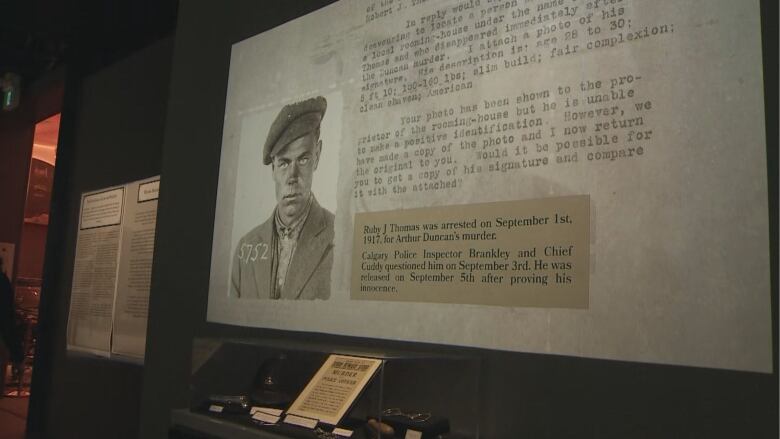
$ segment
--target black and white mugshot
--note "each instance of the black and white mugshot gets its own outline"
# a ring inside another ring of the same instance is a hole
[[[328,299],[330,295],[330,276],[333,260],[334,214],[320,206],[312,189],[312,183],[324,145],[320,137],[320,126],[327,107],[326,99],[320,96],[285,106],[272,123],[263,150],[263,166],[271,165],[276,199],[276,206],[269,218],[241,238],[237,246],[232,264],[231,285],[231,296],[244,298],[279,299]]]

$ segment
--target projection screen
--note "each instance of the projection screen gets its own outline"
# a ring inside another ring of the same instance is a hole
[[[767,188],[759,7],[757,1],[517,0],[344,0],[232,46],[224,125],[209,290],[208,321],[228,324],[479,347],[494,349],[765,372],[772,369]]]

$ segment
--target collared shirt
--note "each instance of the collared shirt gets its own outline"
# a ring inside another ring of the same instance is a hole
[[[277,208],[275,215],[275,228],[277,237],[276,244],[276,258],[277,264],[275,276],[276,280],[274,287],[273,298],[277,299],[281,297],[282,290],[285,283],[288,270],[293,257],[299,236],[309,214],[313,198],[310,194],[303,215],[292,224],[288,226],[282,222]]]

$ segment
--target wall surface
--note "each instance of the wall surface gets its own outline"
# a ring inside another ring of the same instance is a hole
[[[143,366],[72,355],[65,352],[65,340],[81,192],[119,184],[159,174],[162,139],[165,121],[172,40],[163,40],[115,64],[84,79],[71,70],[67,80],[51,212],[40,314],[40,329],[28,423],[28,438],[133,438],[137,436]]]
[[[22,228],[22,232],[20,241],[21,245],[18,253],[17,276],[36,279],[41,279],[42,275],[42,265],[45,255],[45,245],[48,226],[31,223],[25,223]]]
[[[213,224],[223,119],[231,44],[280,24],[328,2],[269,2],[237,1],[216,5],[210,1],[190,0],[181,3],[174,53],[162,163],[164,182],[161,190],[144,379],[139,438],[166,438],[171,409],[188,407],[192,341],[194,337],[266,337],[363,346],[375,346],[472,355],[482,358],[480,408],[481,434],[487,438],[537,438],[776,437],[778,428],[777,375],[777,352],[775,347],[774,374],[763,374],[471,349],[381,341],[348,337],[242,328],[205,323]],[[768,121],[777,115],[776,107],[767,109]],[[773,276],[773,302],[776,308],[776,272]],[[777,200],[776,188],[770,188],[770,199]],[[773,315],[775,338],[777,314]]]

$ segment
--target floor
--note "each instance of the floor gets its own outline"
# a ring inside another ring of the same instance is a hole
[[[23,439],[24,437],[29,397],[18,398],[12,397],[0,397],[0,439]]]
[[[14,397],[4,396],[0,394],[0,439],[24,439],[28,407],[29,397]],[[9,375],[6,376],[6,393],[10,390],[14,390],[13,381]]]

